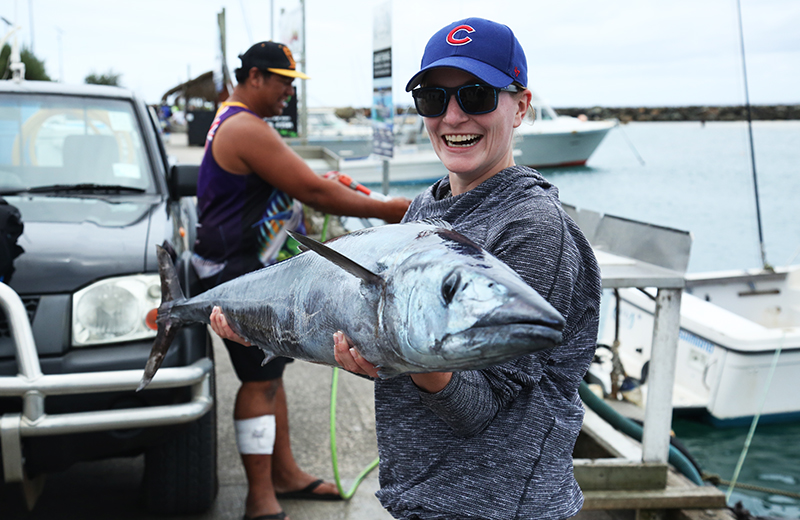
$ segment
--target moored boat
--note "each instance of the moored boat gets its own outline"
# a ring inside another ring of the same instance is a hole
[[[762,422],[800,421],[800,265],[769,270],[728,271],[686,275],[686,285],[681,303],[680,330],[672,405],[676,412],[699,412],[717,426],[747,425],[757,414]],[[643,393],[647,389],[654,305],[650,294],[633,289],[620,289],[618,300],[607,307],[599,342],[611,345],[614,341],[615,311],[619,308],[619,355],[626,374],[641,381]]]
[[[585,165],[610,130],[619,124],[617,120],[588,121],[582,118],[560,115],[548,104],[534,93],[532,103],[535,113],[533,124],[525,120],[517,129],[515,141],[515,161],[519,164],[537,168]]]

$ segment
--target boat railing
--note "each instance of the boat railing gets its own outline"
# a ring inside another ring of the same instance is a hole
[[[333,170],[337,171],[341,170],[341,163],[343,159],[337,154],[331,150],[322,146],[304,145],[297,145],[292,148],[314,171]]]

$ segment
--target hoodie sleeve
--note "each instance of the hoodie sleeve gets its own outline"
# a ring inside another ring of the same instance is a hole
[[[483,370],[456,372],[446,387],[438,393],[432,394],[419,390],[421,402],[443,420],[459,437],[470,437],[481,433],[491,422],[500,410],[509,406],[522,391],[535,385],[541,377],[544,360],[546,353],[536,353],[510,362]]]

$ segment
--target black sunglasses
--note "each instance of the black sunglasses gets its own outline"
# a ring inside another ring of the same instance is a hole
[[[520,92],[519,88],[512,84],[504,88],[499,88],[483,84],[473,84],[457,87],[420,87],[411,91],[418,114],[424,117],[438,117],[444,114],[451,96],[455,95],[459,105],[465,114],[476,115],[492,112],[497,108],[499,92]]]

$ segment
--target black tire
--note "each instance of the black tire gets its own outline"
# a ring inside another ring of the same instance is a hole
[[[202,418],[182,428],[163,443],[149,448],[145,451],[145,467],[143,483],[143,494],[145,507],[150,513],[165,514],[194,514],[204,512],[211,508],[218,493],[216,402],[213,369],[211,375],[211,386],[214,405]]]

